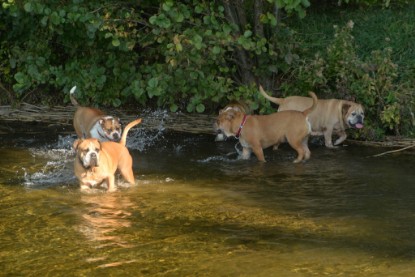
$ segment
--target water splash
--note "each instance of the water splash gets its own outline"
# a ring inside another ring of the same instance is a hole
[[[34,159],[42,161],[46,160],[46,164],[40,165],[40,169],[35,172],[30,172],[24,168],[24,185],[31,188],[40,187],[48,187],[61,184],[73,183],[75,179],[72,169],[73,158],[75,153],[72,147],[75,137],[68,135],[66,136],[59,136],[58,141],[40,148],[31,148],[30,153]]]
[[[75,155],[75,151],[73,145],[77,135],[59,135],[57,141],[37,148],[31,148],[30,153],[33,159],[40,162],[30,169],[23,168],[24,174],[24,186],[32,188],[38,188],[47,187],[65,184],[72,184],[76,183],[76,178],[73,173],[73,162]],[[149,125],[157,127],[150,129],[142,128],[135,128],[129,131],[126,147],[132,150],[144,151],[158,143],[164,139],[164,122],[168,115],[166,111],[159,110],[154,112],[146,111],[140,116],[146,119]]]
[[[130,131],[128,136],[126,145],[128,149],[143,151],[147,150],[150,147],[154,145],[164,138],[164,128],[161,128],[161,129],[153,131],[152,130],[138,129],[132,130]]]
[[[127,142],[127,148],[136,150],[143,151],[154,145],[162,139],[164,139],[164,135],[165,127],[164,128],[165,121],[168,116],[167,110],[158,110],[156,111],[145,111],[141,116],[144,120],[143,125],[154,126],[153,129],[139,128],[135,128],[129,131]]]

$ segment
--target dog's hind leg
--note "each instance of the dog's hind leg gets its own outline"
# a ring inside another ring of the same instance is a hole
[[[134,185],[135,183],[135,178],[131,167],[120,170],[120,172],[123,177],[129,184]]]
[[[288,142],[293,149],[297,151],[298,156],[297,157],[293,162],[296,163],[298,163],[302,161],[306,155],[306,152],[301,141],[295,142],[291,142],[293,141],[288,140]]]
[[[310,159],[311,153],[310,149],[309,151],[308,142],[308,137],[306,137],[302,142],[302,144],[305,154],[304,160],[306,160]]]

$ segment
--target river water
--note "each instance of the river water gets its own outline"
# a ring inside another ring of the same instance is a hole
[[[296,153],[286,144],[277,151],[265,150],[266,163],[259,163],[254,156],[248,161],[237,160],[237,141],[214,142],[214,136],[167,132],[162,130],[146,130],[139,127],[129,133],[128,146],[133,157],[136,185],[128,186],[119,179],[120,189],[114,193],[106,193],[100,190],[84,193],[80,191],[73,173],[74,152],[70,149],[75,136],[67,132],[52,132],[0,134],[0,275],[7,276],[353,276],[413,276],[415,269],[415,152],[405,151],[379,157],[372,156],[388,149],[351,145],[332,150],[311,143],[312,157],[307,163],[293,164]]]

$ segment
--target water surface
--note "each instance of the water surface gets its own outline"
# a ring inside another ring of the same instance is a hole
[[[254,157],[248,161],[237,160],[235,140],[215,144],[213,135],[199,135],[138,129],[131,132],[128,143],[134,162],[134,170],[137,181],[135,186],[128,186],[119,179],[120,189],[113,194],[98,190],[88,193],[81,193],[73,173],[73,153],[71,147],[74,137],[67,133],[44,132],[35,134],[19,133],[1,135],[0,157],[0,270],[6,276],[270,276],[413,276],[415,268],[415,192],[414,152],[408,151],[375,158],[370,156],[387,150],[353,145],[330,150],[318,145],[311,145],[312,157],[307,163],[293,164],[295,152],[286,145],[277,151],[268,150],[264,153],[268,163],[258,163]]]

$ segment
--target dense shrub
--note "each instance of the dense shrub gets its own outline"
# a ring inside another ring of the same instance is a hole
[[[392,59],[392,48],[388,48],[372,51],[369,57],[362,58],[357,55],[357,47],[352,33],[354,24],[351,20],[344,27],[334,26],[334,37],[325,50],[317,53],[313,58],[301,60],[289,80],[282,85],[283,95],[305,95],[310,90],[316,91],[321,98],[335,98],[352,100],[361,103],[365,107],[367,126],[355,135],[371,139],[376,139],[390,132],[399,135],[402,131],[409,135],[413,135],[413,117],[412,112],[415,107],[415,100],[412,92],[414,84],[409,80],[405,80],[399,75],[398,66]]]
[[[375,138],[391,131],[397,134],[413,135],[413,92],[415,80],[415,65],[410,58],[398,59],[402,49],[397,45],[368,49],[355,43],[352,24],[336,28],[332,39],[333,30],[326,30],[314,36],[310,31],[311,41],[329,39],[330,43],[319,49],[309,44],[303,34],[288,27],[300,22],[299,18],[308,18],[305,12],[310,4],[308,0],[247,0],[221,1],[187,0],[135,1],[91,0],[54,1],[38,0],[2,1],[0,31],[0,102],[16,104],[23,101],[53,105],[68,102],[68,90],[77,84],[77,97],[81,103],[92,105],[166,108],[171,111],[214,112],[229,101],[242,99],[260,113],[271,112],[271,104],[258,95],[256,86],[260,83],[269,90],[279,90],[283,95],[306,94],[308,90],[315,90],[322,97],[354,98],[366,106],[369,126],[361,136]],[[344,3],[367,4],[371,1],[340,1]],[[413,25],[402,22],[402,26],[411,32]],[[385,7],[389,5],[388,1],[373,1]],[[339,1],[326,0],[330,7]],[[321,22],[324,17],[318,17],[315,22]]]

